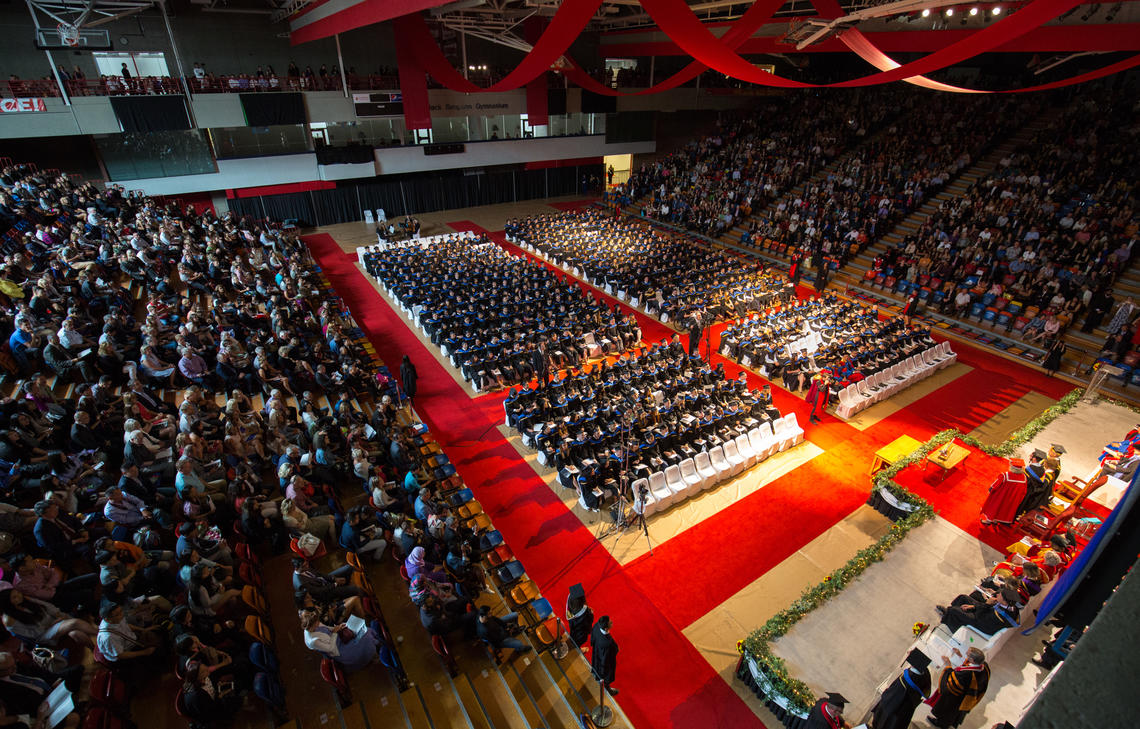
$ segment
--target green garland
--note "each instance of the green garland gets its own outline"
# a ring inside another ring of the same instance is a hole
[[[786,698],[793,709],[803,712],[809,711],[817,699],[811,689],[803,682],[790,675],[783,660],[773,654],[769,642],[786,634],[791,627],[810,612],[837,595],[871,565],[882,560],[911,530],[934,516],[933,508],[924,500],[908,493],[907,501],[917,509],[893,524],[886,534],[874,544],[860,551],[848,562],[825,577],[821,583],[805,589],[791,605],[778,613],[737,645],[746,658],[756,661],[777,694]]]
[[[792,604],[775,615],[737,644],[738,651],[748,660],[755,662],[771,686],[769,693],[784,697],[793,711],[807,712],[817,699],[806,683],[791,676],[783,660],[772,652],[770,642],[786,634],[791,627],[810,612],[837,595],[870,566],[881,561],[909,532],[934,516],[933,508],[925,500],[894,482],[894,477],[905,468],[921,462],[932,452],[952,440],[957,439],[992,456],[1006,457],[1031,440],[1056,418],[1072,409],[1085,393],[1078,387],[1013,434],[999,446],[991,446],[955,429],[941,431],[908,455],[876,474],[873,480],[873,490],[884,489],[900,502],[914,508],[909,514],[893,523],[887,533],[874,544],[860,551],[848,562],[825,577],[821,583],[805,589]]]

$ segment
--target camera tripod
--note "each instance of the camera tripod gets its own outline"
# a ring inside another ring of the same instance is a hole
[[[628,466],[629,456],[629,439],[632,426],[630,417],[627,412],[623,417],[623,439],[622,466],[619,478],[618,502],[615,508],[616,510],[614,523],[602,537],[614,535],[614,547],[625,532],[631,528],[639,530],[645,536],[651,556],[653,552],[653,546],[648,530],[647,521],[644,514],[645,502],[648,495],[648,486],[642,486],[639,493],[634,495],[634,503],[632,509],[633,515],[631,519],[627,513],[627,501],[626,496],[629,480]]]

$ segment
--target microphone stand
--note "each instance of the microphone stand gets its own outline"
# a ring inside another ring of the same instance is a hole
[[[705,330],[706,340],[706,359],[711,366],[711,325],[707,325]]]
[[[625,518],[626,500],[626,487],[628,479],[627,471],[628,467],[628,448],[632,417],[630,411],[626,410],[621,416],[622,432],[622,466],[619,473],[618,486],[618,502],[615,522],[606,535],[615,534],[619,537],[629,525]]]

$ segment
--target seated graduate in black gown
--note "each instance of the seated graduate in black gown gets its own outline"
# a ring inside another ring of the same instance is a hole
[[[984,635],[991,636],[1005,628],[1020,625],[1020,596],[1014,587],[1005,586],[993,597],[980,599],[973,595],[960,595],[953,600],[950,606],[937,608],[942,616],[942,621],[952,632],[964,625],[968,625]]]

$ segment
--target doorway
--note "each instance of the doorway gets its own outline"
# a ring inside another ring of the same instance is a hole
[[[630,176],[632,167],[632,154],[620,154],[616,155],[608,155],[604,157],[604,164],[608,180],[607,188],[627,182]],[[609,170],[612,168],[614,172],[611,180],[609,177]]]

